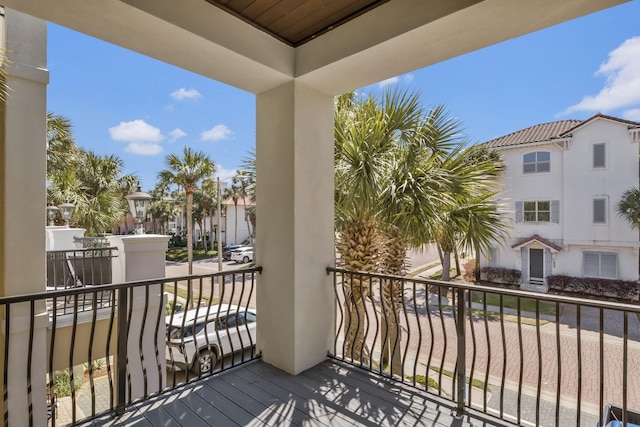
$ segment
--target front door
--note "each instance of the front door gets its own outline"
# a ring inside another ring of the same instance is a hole
[[[538,249],[530,248],[529,252],[530,266],[529,265],[530,273],[530,281],[534,283],[543,283],[544,277],[544,249]]]

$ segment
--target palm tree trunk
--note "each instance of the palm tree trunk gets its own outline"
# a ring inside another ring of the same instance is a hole
[[[364,338],[367,327],[365,302],[369,298],[371,289],[370,279],[365,275],[353,274],[344,276],[343,284],[345,321],[343,332],[345,337],[344,346],[345,353],[354,360],[368,361],[369,357],[368,350]],[[376,269],[377,259],[379,252],[379,243],[374,222],[366,219],[353,219],[344,226],[336,243],[336,248],[341,255],[345,269],[355,271],[374,272]]]
[[[193,274],[193,226],[192,215],[193,193],[189,191],[186,195],[186,216],[187,238],[188,260],[188,273],[189,275]]]
[[[451,252],[443,249],[442,274],[441,280],[444,281],[450,281],[451,256]]]
[[[238,223],[237,225],[238,220],[237,215],[237,204],[238,203],[234,204],[234,210],[235,226],[234,243],[237,244],[238,244],[237,234],[238,228]]]
[[[401,344],[402,338],[402,330],[400,325],[401,313],[404,302],[404,291],[401,280],[384,280],[381,287],[382,331],[382,363],[390,365],[392,374],[402,376]],[[400,234],[400,230],[396,227],[390,227],[388,230],[381,263],[383,273],[401,276],[406,274],[407,244]]]

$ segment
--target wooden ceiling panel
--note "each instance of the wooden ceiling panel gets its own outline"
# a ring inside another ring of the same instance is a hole
[[[325,32],[345,23],[354,18],[390,0],[353,0],[349,1],[341,0],[204,0],[226,11],[292,46],[298,46]]]

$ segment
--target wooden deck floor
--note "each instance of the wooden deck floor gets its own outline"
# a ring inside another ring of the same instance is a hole
[[[191,384],[134,406],[118,419],[101,418],[95,420],[86,426],[330,426],[483,426],[506,425],[474,415],[459,419],[452,416],[452,407],[446,402],[435,400],[425,393],[353,368],[331,361],[326,361],[296,376],[292,376],[261,361],[256,361]]]

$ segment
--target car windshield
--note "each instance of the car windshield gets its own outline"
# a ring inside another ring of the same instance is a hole
[[[167,329],[168,335],[170,339],[178,339],[187,338],[200,333],[204,327],[205,323],[204,322],[200,322],[195,325],[195,327],[192,325],[185,325],[183,329],[182,326],[168,326]]]

